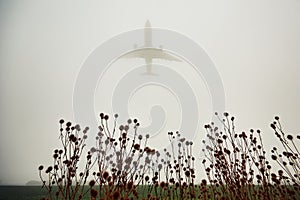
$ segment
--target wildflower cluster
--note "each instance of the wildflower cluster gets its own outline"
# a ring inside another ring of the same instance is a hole
[[[272,167],[270,162],[267,157],[267,153],[264,148],[261,131],[250,129],[249,133],[243,132],[237,133],[235,129],[235,121],[234,117],[229,117],[229,113],[224,113],[223,119],[216,113],[222,125],[221,130],[212,123],[205,126],[208,140],[204,140],[203,143],[207,143],[204,150],[206,158],[202,161],[210,184],[210,190],[206,190],[205,186],[202,189],[207,193],[202,193],[202,198],[227,199],[294,199],[297,195],[299,198],[299,187],[295,177],[291,178],[292,175],[283,160],[276,157],[283,157],[277,153],[276,148],[272,150],[273,154],[272,159],[276,160],[290,177],[294,185],[289,184],[289,180],[283,175],[283,171],[279,170],[279,176],[272,172]],[[299,172],[296,167],[299,163],[297,159],[296,146],[292,143],[296,150],[283,152],[289,160],[289,164],[293,167],[296,177],[298,177]],[[291,150],[291,146],[276,132],[277,128],[284,134],[277,119],[277,123],[271,125],[279,139],[283,142],[283,146],[287,149]],[[202,180],[203,185],[206,185],[206,180]],[[292,141],[292,135],[287,137]]]
[[[87,138],[87,131],[90,129],[87,127],[81,132],[81,127],[78,125],[74,125],[70,122],[65,123],[63,119],[59,120],[60,126],[60,133],[59,137],[62,144],[62,149],[55,149],[53,153],[53,165],[48,166],[43,172],[44,166],[39,166],[39,176],[43,183],[43,186],[48,192],[50,200],[55,198],[58,199],[81,199],[85,193],[84,188],[88,178],[90,170],[92,166],[92,156],[90,152],[87,153],[85,165],[84,169],[79,172],[78,165],[79,167],[79,161],[82,156],[84,149],[86,145],[85,143]],[[42,176],[46,174],[46,177]]]
[[[139,135],[138,130],[140,125],[137,119],[128,119],[126,123],[117,126],[118,114],[111,119],[108,115],[100,113],[98,131],[94,147],[89,148],[85,156],[85,151],[88,127],[81,131],[80,125],[74,125],[70,122],[65,123],[64,120],[60,120],[60,137],[62,148],[53,150],[53,165],[46,168],[42,166],[38,167],[43,186],[48,192],[47,199],[89,199],[93,200],[100,199],[215,199],[296,199],[300,197],[300,171],[298,141],[300,136],[286,135],[277,116],[271,125],[276,137],[281,143],[281,147],[274,147],[270,152],[266,151],[263,142],[262,131],[251,129],[247,132],[237,132],[235,126],[235,118],[227,113],[220,115],[216,113],[218,120],[218,126],[213,122],[204,126],[206,133],[206,139],[202,141],[204,146],[203,150],[205,158],[202,162],[207,178],[196,177],[196,163],[199,158],[194,156],[193,148],[197,141],[189,141],[178,132],[168,132],[170,146],[161,152],[147,145],[151,135]],[[109,128],[109,120],[113,120],[113,127]],[[272,167],[272,163],[276,165],[277,171]],[[79,160],[84,163],[79,166]]]

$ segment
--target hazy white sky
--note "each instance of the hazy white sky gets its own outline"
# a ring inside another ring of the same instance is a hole
[[[62,117],[73,121],[72,100],[73,88],[81,66],[95,48],[108,39],[123,32],[143,27],[148,18],[153,26],[173,30],[185,35],[203,47],[215,64],[223,82],[226,98],[226,109],[237,117],[237,130],[247,130],[251,128],[262,128],[267,147],[274,143],[272,132],[268,127],[274,115],[280,114],[287,131],[295,134],[300,132],[299,118],[300,84],[299,80],[300,68],[300,1],[296,0],[254,0],[250,1],[230,0],[224,1],[200,0],[182,1],[172,0],[84,1],[79,2],[69,1],[4,1],[0,2],[0,77],[1,105],[0,120],[1,133],[0,148],[0,180],[7,184],[23,184],[32,179],[38,180],[37,166],[42,163],[49,163],[51,152],[58,144],[58,120]],[[142,94],[137,94],[135,102],[143,98]],[[210,117],[200,118],[200,122],[205,123]],[[169,124],[173,128],[172,123],[178,123],[178,119],[169,117],[174,121]],[[203,93],[204,102],[208,101],[207,94]],[[157,94],[169,96],[158,89]],[[137,117],[144,118],[137,110]],[[101,95],[96,94],[95,98],[102,99]],[[95,105],[96,109],[102,109],[101,105]],[[198,138],[203,130],[200,126]],[[206,103],[201,105],[205,109]],[[130,114],[135,115],[135,110]]]

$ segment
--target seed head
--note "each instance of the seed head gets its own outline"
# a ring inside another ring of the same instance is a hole
[[[293,136],[292,135],[288,135],[287,138],[287,139],[292,140],[293,140]]]

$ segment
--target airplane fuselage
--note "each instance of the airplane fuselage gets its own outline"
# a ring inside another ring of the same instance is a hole
[[[145,22],[144,37],[144,43],[145,47],[152,47],[152,35],[151,24],[149,20],[147,20],[146,24]]]

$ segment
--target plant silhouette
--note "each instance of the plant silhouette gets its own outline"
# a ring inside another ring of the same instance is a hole
[[[212,122],[204,126],[208,138],[202,141],[205,147],[203,151],[206,159],[200,160],[192,154],[194,145],[200,145],[198,141],[188,141],[178,132],[169,132],[168,137],[171,146],[170,150],[165,149],[161,152],[152,147],[148,146],[149,135],[142,136],[138,132],[139,123],[137,119],[128,119],[125,124],[117,125],[117,114],[112,118],[114,126],[109,128],[110,117],[104,113],[100,113],[99,131],[96,140],[95,146],[90,148],[85,154],[88,127],[82,130],[79,125],[60,120],[60,139],[62,147],[53,151],[53,165],[44,168],[41,164],[38,168],[43,187],[47,190],[48,194],[44,199],[64,199],[68,200],[79,199],[268,199],[296,199],[300,197],[300,190],[299,186],[300,180],[299,150],[297,146],[300,136],[286,135],[277,116],[270,126],[276,137],[281,143],[281,147],[275,147],[269,152],[265,149],[261,131],[252,129],[247,132],[236,132],[235,127],[235,118],[226,113],[216,115],[222,125],[218,127]],[[208,178],[196,177],[196,170],[204,170]],[[195,169],[195,162],[202,162],[203,168]],[[275,171],[272,165],[276,165],[279,170]]]

